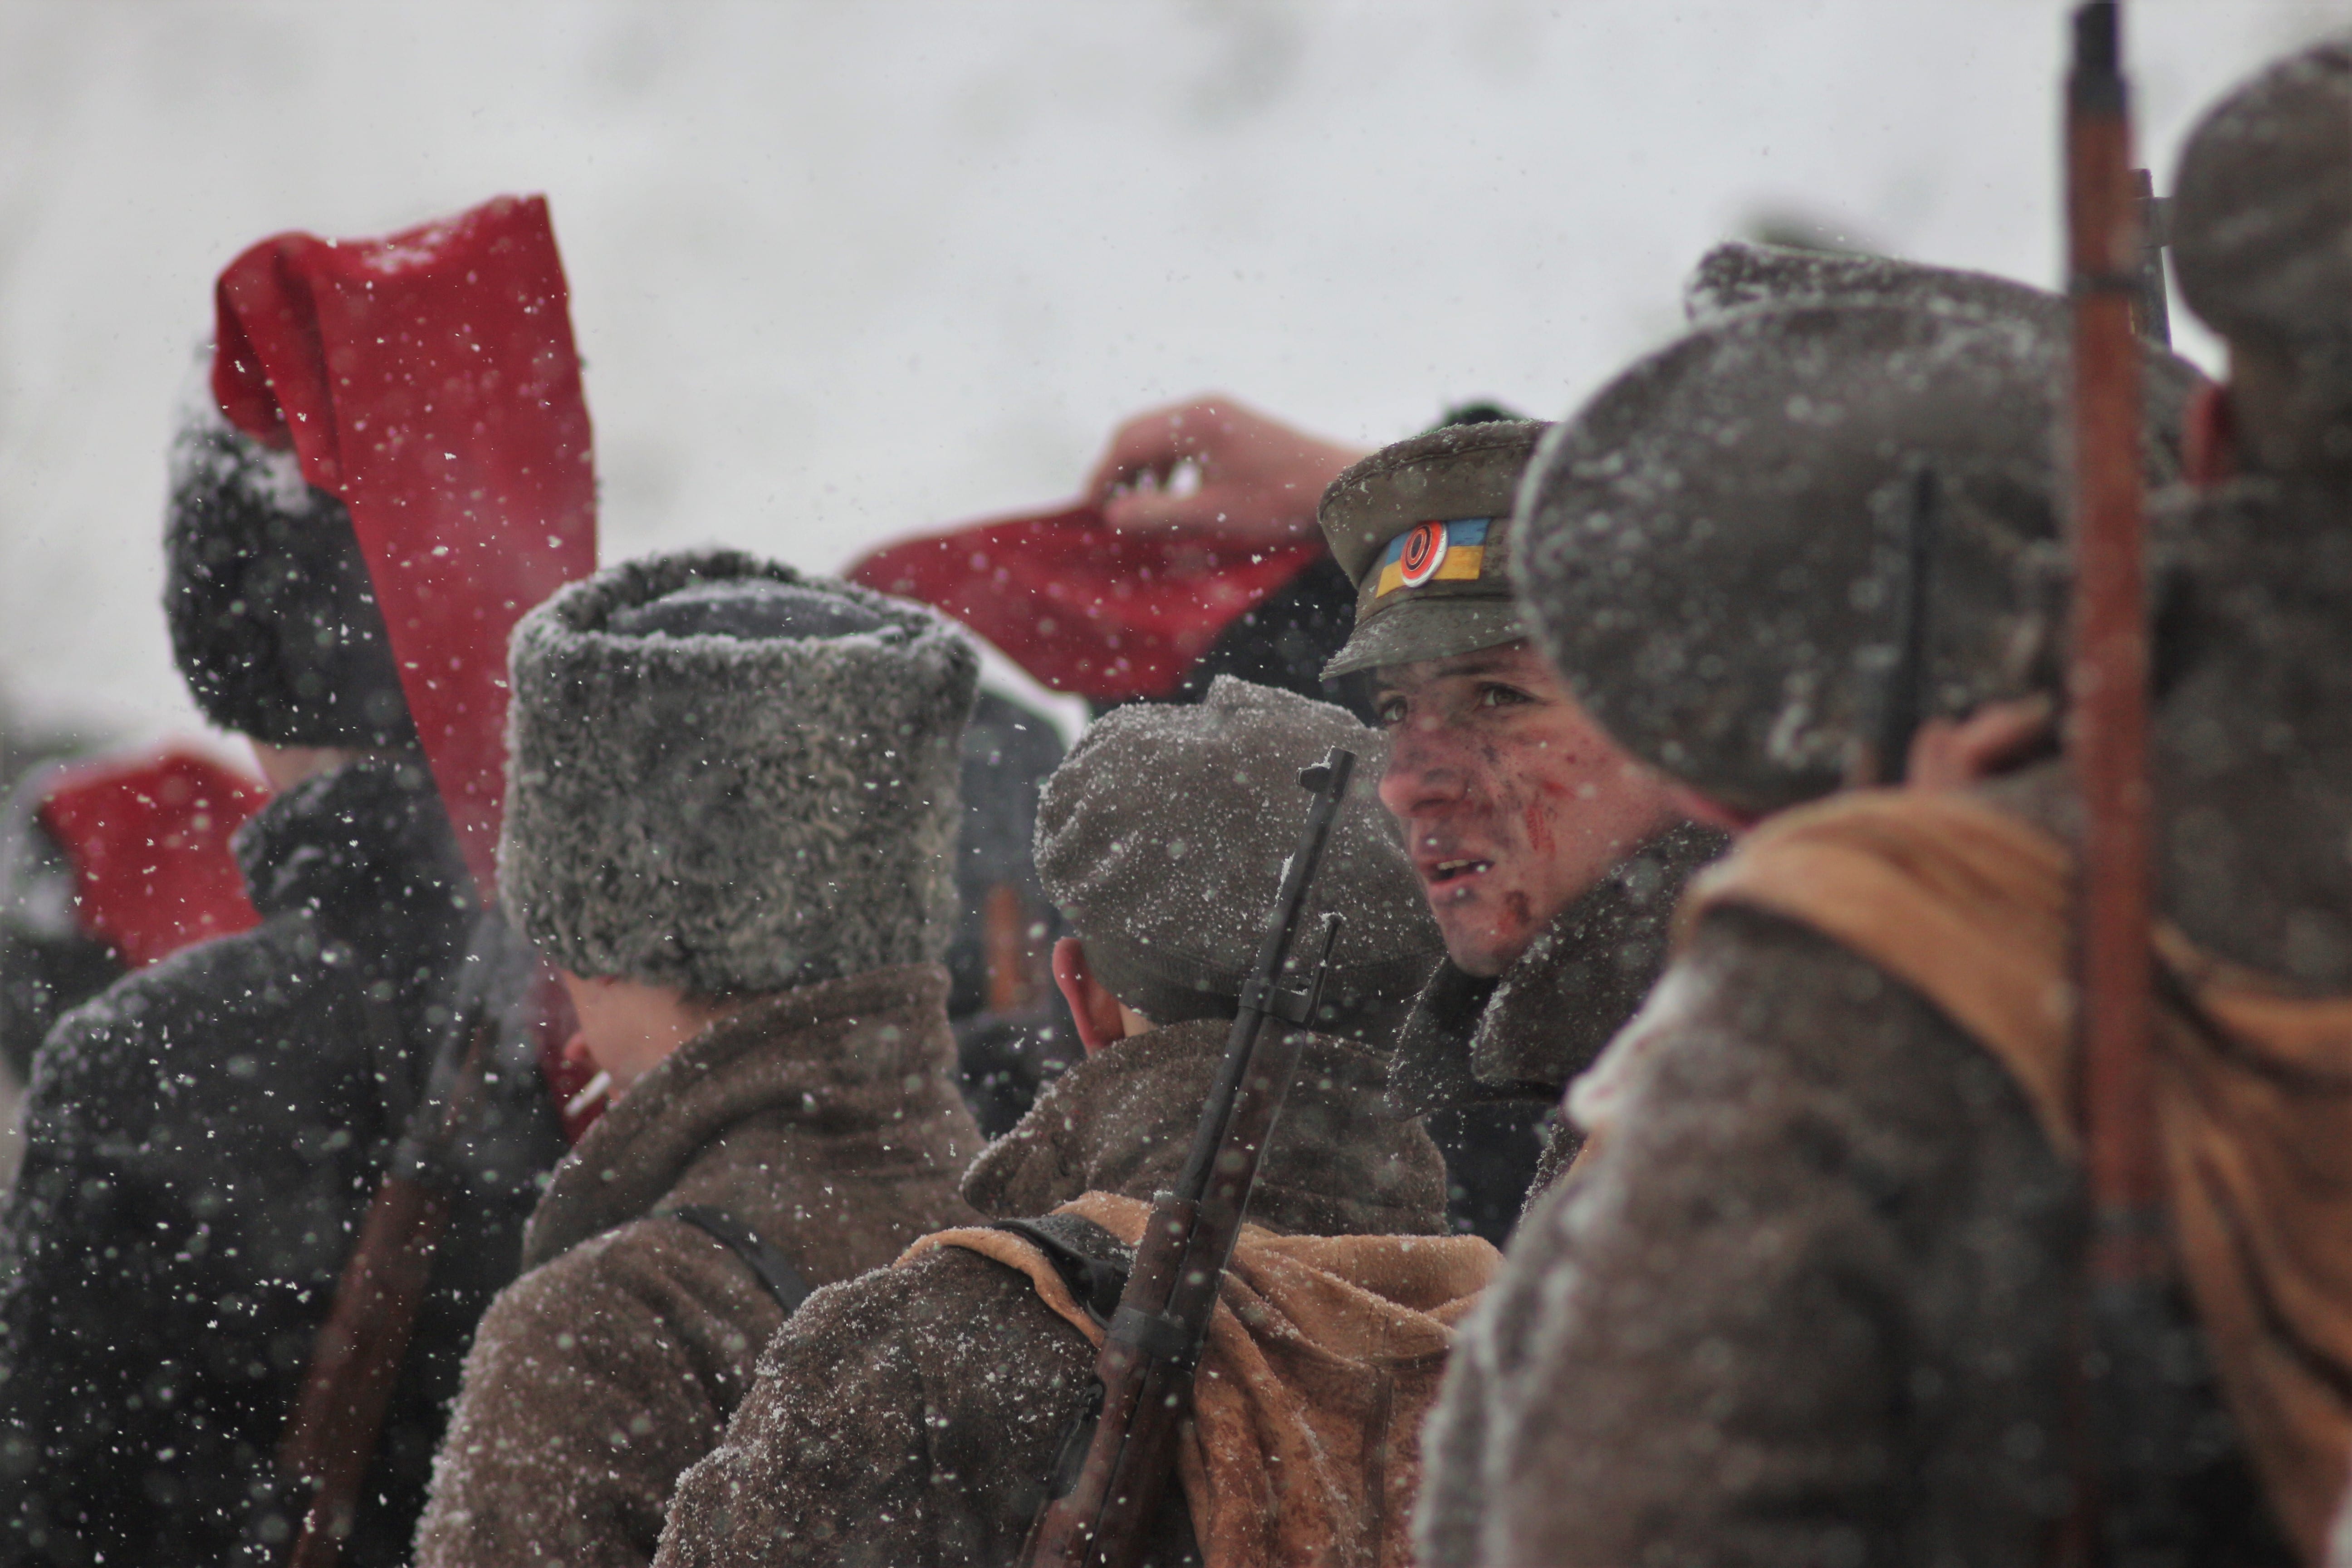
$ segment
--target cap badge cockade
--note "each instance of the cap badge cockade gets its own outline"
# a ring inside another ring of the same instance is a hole
[[[1383,557],[1375,598],[1402,588],[1417,588],[1434,581],[1475,581],[1482,575],[1486,536],[1493,518],[1422,521],[1391,541]]]

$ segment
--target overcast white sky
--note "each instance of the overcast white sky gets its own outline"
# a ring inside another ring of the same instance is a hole
[[[1067,495],[1115,419],[1155,402],[1222,387],[1330,435],[1376,445],[1424,426],[1447,400],[1490,395],[1554,416],[1677,325],[1679,277],[1709,243],[1774,214],[1801,216],[1890,252],[2053,281],[2057,253],[2055,106],[2066,9],[2058,0],[1449,0],[1371,5],[1324,0],[559,4],[0,0],[0,697],[26,717],[143,734],[195,728],[161,627],[157,542],[169,413],[217,269],[244,245],[283,227],[358,236],[456,210],[500,190],[547,192],[568,263],[598,443],[607,560],[666,544],[724,540],[826,570],[882,538]],[[2352,0],[2129,0],[2145,157],[2163,182],[2197,110],[2264,58],[2352,19]]]

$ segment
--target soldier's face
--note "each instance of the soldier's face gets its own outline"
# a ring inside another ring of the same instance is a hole
[[[1474,975],[1499,975],[1560,910],[1589,889],[1625,853],[1679,817],[1665,783],[1614,746],[1540,658],[1522,644],[1380,670],[1379,715],[1393,743],[1380,789],[1381,800],[1404,827],[1406,846],[1454,963]]]

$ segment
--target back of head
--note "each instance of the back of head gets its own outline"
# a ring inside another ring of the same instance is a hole
[[[2255,374],[2278,384],[2255,415],[2284,426],[2253,446],[2285,449],[2289,465],[2352,473],[2352,39],[2337,38],[2273,65],[2222,100],[2193,130],[2183,151],[2171,212],[2171,242],[2181,293],[2190,309],[2232,343],[2238,380]]]
[[[272,449],[227,423],[212,395],[207,347],[184,400],[173,445],[165,531],[165,613],[177,662],[199,709],[213,723],[272,745],[368,748],[414,746],[415,741],[394,656],[349,513],[338,499],[306,483],[293,452]]]
[[[1386,742],[1343,710],[1284,691],[1220,677],[1200,705],[1123,707],[1096,721],[1047,783],[1040,799],[1035,860],[1045,892],[1076,928],[1097,978],[1127,1005],[1160,1025],[1233,1016],[1307,805],[1297,776],[1337,744],[1362,758],[1307,907],[1307,933],[1331,910],[1345,919],[1318,1030],[1386,1041],[1441,951],[1438,934],[1387,816],[1372,795]]]
[[[622,977],[707,995],[773,991],[939,957],[953,926],[959,741],[974,696],[978,662],[969,645],[927,609],[732,552],[675,552],[621,564],[562,589],[518,625],[512,643],[509,793],[499,857],[501,894],[512,917],[557,963],[581,975]]]
[[[1594,715],[1633,753],[1732,808],[1761,815],[1837,789],[1884,708],[1906,633],[1913,545],[1932,542],[1916,694],[1924,714],[1954,714],[2044,685],[2055,616],[2038,584],[2057,535],[2055,430],[2064,383],[2064,339],[2027,316],[1865,302],[1733,310],[1635,364],[1549,437],[1520,490],[1516,565],[1523,603],[1549,655]],[[2172,440],[2191,380],[2185,368],[2153,376],[2147,468],[2159,482],[2177,471]]]

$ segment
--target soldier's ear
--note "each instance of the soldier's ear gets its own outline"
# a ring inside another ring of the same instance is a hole
[[[1118,999],[1095,978],[1081,939],[1065,936],[1055,942],[1051,958],[1055,981],[1069,1008],[1082,1047],[1089,1057],[1124,1037],[1127,1031]]]
[[[2183,477],[2190,485],[2201,489],[2218,485],[2234,477],[2238,470],[2236,416],[2227,385],[2207,382],[2193,394],[2187,411],[2182,437]]]

